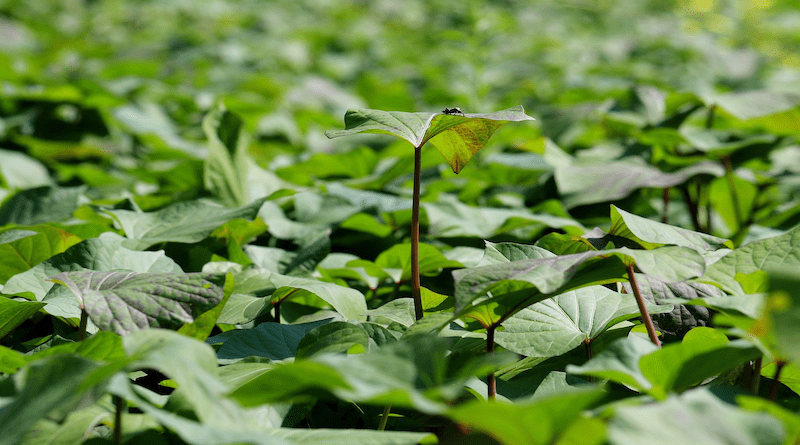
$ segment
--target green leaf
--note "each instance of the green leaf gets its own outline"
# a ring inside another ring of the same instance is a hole
[[[332,283],[323,282],[318,280],[272,274],[269,278],[270,282],[276,289],[271,298],[272,302],[284,300],[289,297],[296,299],[302,297],[302,293],[294,294],[298,290],[305,291],[316,296],[333,307],[337,312],[349,320],[364,320],[367,312],[365,297],[357,290]]]
[[[495,341],[506,349],[526,356],[551,357],[563,354],[573,349],[585,341],[593,340],[616,323],[639,316],[639,309],[632,295],[613,292],[602,286],[591,286],[562,294],[547,300],[539,302],[521,310],[503,322],[503,329],[496,332]],[[648,310],[653,314],[670,310],[671,306],[662,306],[648,305]]]
[[[354,260],[347,263],[348,267],[363,267],[369,275],[380,277],[389,277],[397,283],[409,281],[411,277],[411,262],[410,257],[411,243],[395,244],[395,245],[380,253],[373,263],[366,260]],[[421,275],[428,276],[437,276],[443,268],[459,268],[464,266],[459,262],[450,260],[434,247],[425,243],[419,243],[419,270]]]
[[[28,189],[51,185],[53,181],[44,165],[33,158],[21,152],[0,149],[0,181],[5,187],[13,190]]]
[[[81,271],[79,272],[64,272],[50,279],[69,288],[85,310],[94,324],[103,330],[109,330],[122,334],[149,327],[179,327],[182,323],[191,323],[198,314],[215,306],[222,300],[224,277],[200,273],[184,274],[164,274],[154,273]]]
[[[601,251],[591,251],[575,254],[502,263],[454,271],[456,312],[460,312],[474,301],[490,292],[497,296],[500,287],[514,283],[513,291],[518,292],[524,289],[518,286],[523,283],[537,293],[553,295],[588,285],[619,281],[625,276],[625,268],[623,262],[633,261],[641,271],[670,282],[681,281],[702,275],[705,268],[705,262],[699,254],[691,249],[678,246],[666,246],[651,250],[633,250],[625,248]]]
[[[365,351],[369,350],[369,337],[366,331],[362,327],[351,323],[334,321],[317,327],[309,331],[298,344],[297,349],[297,358],[306,358],[317,354],[332,353],[346,353],[352,347],[359,344]]]
[[[437,443],[426,440],[431,439],[435,440],[431,433],[395,431],[378,431],[347,429],[333,429],[319,428],[315,429],[282,428],[267,430],[272,435],[289,440],[292,444],[305,445],[415,445],[422,443]]]
[[[201,341],[205,341],[211,333],[216,325],[224,307],[228,302],[233,290],[234,282],[232,275],[227,274],[224,281],[223,290],[223,297],[214,307],[196,317],[194,321],[183,325],[178,331],[178,333],[194,338]]]
[[[800,267],[800,225],[779,236],[754,241],[732,251],[715,263],[709,266],[700,281],[716,284],[728,293],[735,294],[753,293],[758,292],[766,287],[767,274],[765,270],[769,268],[790,267]]]
[[[79,200],[86,191],[86,186],[68,188],[56,187],[41,187],[24,190],[7,199],[0,207],[0,226],[9,224],[28,225],[42,224],[63,221],[69,219],[78,207]]]
[[[643,188],[656,188],[661,189],[681,184],[695,176],[702,175],[723,176],[724,168],[717,163],[709,162],[701,162],[674,172],[666,173],[646,164],[638,158],[625,158],[625,160],[597,163],[586,165],[572,165],[555,168],[555,180],[565,206],[571,208],[583,205],[613,201],[627,197],[637,190]]]
[[[512,404],[498,403],[472,402],[453,409],[445,415],[460,423],[484,432],[507,445],[524,445],[557,443],[558,438],[573,422],[577,420],[583,411],[598,403],[605,393],[599,389],[573,390],[541,398],[525,403]]]
[[[677,245],[695,249],[701,253],[726,248],[733,249],[734,247],[731,241],[703,233],[693,231],[643,218],[627,212],[613,205],[611,205],[611,228],[608,235],[624,237],[635,241],[646,248],[652,248],[651,244],[670,245]]]
[[[544,214],[535,214],[526,210],[483,207],[474,207],[462,203],[455,197],[451,195],[443,195],[436,203],[423,203],[422,206],[425,210],[428,220],[430,236],[439,237],[467,237],[490,238],[503,232],[503,225],[513,218],[517,223],[515,227],[535,225],[544,228],[570,228],[581,232],[585,231],[584,227],[575,220]]]
[[[713,285],[691,281],[670,283],[645,274],[635,274],[639,289],[646,301],[654,302],[659,305],[673,304],[674,310],[659,314],[651,314],[656,328],[663,333],[680,337],[693,328],[707,325],[710,320],[709,311],[703,307],[711,299],[717,298],[717,300],[729,298],[718,288]],[[633,294],[629,283],[622,283],[627,292]]]
[[[29,294],[34,299],[48,303],[44,310],[54,315],[75,318],[80,318],[80,309],[76,299],[66,288],[57,287],[53,289],[54,283],[47,280],[52,276],[65,272],[85,270],[106,271],[124,269],[139,272],[182,272],[179,266],[162,251],[154,252],[141,252],[129,250],[121,246],[125,239],[111,232],[102,234],[99,238],[85,240],[77,244],[24,272],[9,279],[3,289],[5,294]]]
[[[193,412],[187,418],[162,408],[158,398],[148,397],[148,391],[132,383],[126,375],[116,374],[109,384],[109,392],[124,398],[177,434],[185,441],[194,445],[209,445],[236,442],[264,445],[286,445],[285,441],[268,435],[254,426],[264,418],[257,420],[233,401],[225,397],[228,387],[219,380],[216,355],[209,345],[173,332],[159,329],[147,329],[130,333],[124,339],[124,347],[132,361],[128,366],[128,370],[145,369],[155,369],[174,381],[178,389],[176,391],[185,402],[185,406]]]
[[[218,227],[234,219],[240,218],[251,220],[255,217],[266,198],[262,198],[244,206],[231,209],[201,201],[188,201],[178,202],[154,212],[139,212],[127,210],[110,210],[106,212],[113,216],[122,228],[128,238],[124,246],[133,249],[145,249],[155,244],[166,242],[189,243],[195,243],[204,239]]]
[[[274,323],[262,323],[250,329],[234,330],[209,338],[207,342],[211,344],[223,343],[217,352],[219,359],[228,360],[235,360],[253,356],[264,357],[274,360],[283,360],[295,356],[301,340],[310,330],[330,321],[325,320],[316,322],[290,325]]]
[[[0,296],[0,339],[6,336],[18,326],[42,308],[46,304],[40,302],[20,301]]]
[[[429,335],[417,335],[371,350],[364,354],[347,355],[335,354],[323,354],[279,366],[247,382],[233,391],[231,396],[246,406],[285,401],[307,400],[311,394],[328,393],[341,400],[361,402],[378,405],[390,404],[394,407],[414,408],[425,413],[444,413],[448,408],[443,402],[462,394],[465,380],[477,375],[484,375],[496,366],[513,361],[513,357],[503,354],[494,354],[485,358],[458,357],[446,354],[447,348],[444,339]]]
[[[767,414],[745,411],[720,400],[705,389],[697,389],[678,396],[673,396],[661,403],[636,406],[620,406],[608,424],[608,435],[610,444],[629,444],[652,445],[668,443],[694,443],[708,445],[725,445],[733,443],[759,445],[781,445],[784,434],[782,426],[777,419]]]
[[[63,423],[56,422],[48,419],[42,419],[33,426],[20,445],[37,445],[41,444],[54,445],[78,445],[83,444],[86,438],[98,424],[112,422],[114,413],[107,408],[97,404],[71,413],[64,419]],[[129,434],[129,430],[124,431]]]
[[[713,103],[739,119],[746,120],[775,114],[789,110],[796,107],[800,104],[800,95],[793,93],[774,91],[762,90],[760,91],[748,91],[734,92],[717,96],[712,99]]]
[[[56,227],[44,225],[23,228],[24,230],[16,229],[0,233],[0,236],[5,236],[5,241],[0,241],[0,283],[4,283],[12,276],[25,271],[45,260],[64,251],[73,245],[81,241],[80,238]],[[28,236],[15,237],[14,234],[28,233]]]
[[[525,114],[521,105],[509,109],[487,114],[471,114],[415,113],[362,109],[350,109],[345,115],[345,130],[326,131],[326,136],[332,138],[360,133],[375,133],[388,134],[404,139],[417,148],[422,147],[429,139],[445,158],[455,173],[459,172],[472,157],[476,153],[485,146],[489,139],[498,128],[508,122],[534,120]]]
[[[204,163],[204,187],[228,207],[245,206],[248,202],[248,179],[247,137],[243,128],[244,123],[238,115],[227,110],[222,104],[218,104],[203,119],[202,127],[208,140],[209,154]]]
[[[761,351],[748,341],[740,340],[729,342],[726,336],[719,331],[706,327],[699,327],[689,331],[680,344],[671,344],[641,358],[639,365],[643,376],[654,385],[647,392],[659,399],[664,399],[669,392],[678,392],[701,383],[706,379],[732,370],[742,363],[761,356]]]
[[[46,416],[62,417],[67,415],[76,405],[90,401],[102,391],[103,381],[101,370],[103,366],[85,358],[69,355],[58,355],[43,359],[31,364],[18,374],[19,392],[14,399],[0,410],[0,429],[3,433],[0,437],[0,445],[16,445],[35,423],[38,420]]]
[[[767,298],[766,306],[770,330],[769,335],[774,336],[780,357],[796,363],[800,363],[800,331],[798,323],[800,319],[800,278],[796,267],[788,266],[776,267],[770,266],[770,293]]]
[[[759,190],[756,184],[742,179],[735,175],[732,175],[721,178],[717,178],[711,182],[709,190],[709,199],[710,203],[714,209],[720,216],[732,234],[737,234],[737,232],[743,229],[744,222],[749,219],[754,208],[757,204],[757,200],[759,195]],[[733,184],[733,191],[731,188],[731,180]],[[735,214],[738,208],[739,215]]]

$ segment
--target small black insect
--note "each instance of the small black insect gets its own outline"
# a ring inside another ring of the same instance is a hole
[[[458,108],[456,107],[452,107],[454,108],[446,108],[441,112],[448,115],[464,115],[464,113]]]

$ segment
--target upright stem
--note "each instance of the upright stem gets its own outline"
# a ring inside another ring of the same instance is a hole
[[[659,340],[651,318],[646,308],[644,300],[642,296],[635,277],[635,274],[633,265],[627,265],[627,272],[630,284],[644,323],[649,337],[650,339],[656,346],[661,347],[660,339]]]
[[[414,175],[412,205],[411,251],[411,284],[416,320],[423,318],[423,309],[420,290],[419,255],[419,220],[420,198],[421,166],[421,147],[415,147],[415,156]]]
[[[115,409],[115,417],[113,433],[113,440],[115,444],[122,445],[122,412],[124,407],[123,404],[123,399],[119,396],[112,396],[113,401]]]
[[[786,364],[786,362],[779,359],[776,363],[776,370],[770,387],[769,396],[769,400],[774,402],[777,398],[777,396],[779,385],[779,380],[781,372],[783,368]]]
[[[84,340],[86,337],[86,333],[88,321],[88,314],[82,304],[81,306],[81,315],[79,325],[79,331],[78,336],[79,340]]]
[[[661,220],[662,223],[667,223],[668,219],[668,213],[669,197],[670,189],[669,187],[665,187],[663,191],[663,212]]]
[[[702,232],[702,228],[699,221],[698,214],[699,210],[698,205],[692,198],[688,186],[683,186],[681,189],[683,196],[689,210],[693,225],[695,231]]]
[[[496,391],[497,393],[495,374],[493,370],[487,377],[488,399],[493,401],[496,400]],[[491,354],[494,353],[494,337],[496,326],[492,325],[487,328],[487,347],[486,345],[487,354]]]
[[[760,386],[760,382],[762,363],[762,357],[758,357],[755,361],[753,367],[752,379],[750,384],[751,390],[756,396],[759,392]]]
[[[379,431],[384,431],[386,426],[391,409],[391,405],[386,405],[384,408],[381,419],[379,425],[377,429]]]
[[[586,338],[583,342],[585,351],[585,355],[586,359],[587,362],[592,359],[593,354],[592,351],[592,339]],[[589,376],[589,382],[593,383],[595,382],[595,378],[593,376]]]

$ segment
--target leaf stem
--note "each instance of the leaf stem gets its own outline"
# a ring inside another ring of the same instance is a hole
[[[419,257],[419,221],[420,199],[421,165],[421,147],[415,147],[415,157],[413,186],[412,209],[411,246],[411,284],[416,320],[423,318],[423,311],[420,288]]]
[[[495,372],[493,371],[487,376],[488,398],[489,400],[494,401],[496,400],[496,395],[497,391],[496,384]],[[492,324],[487,329],[487,344],[486,346],[487,354],[494,354],[494,337],[496,325]]]
[[[682,186],[681,189],[682,193],[690,214],[692,221],[693,226],[695,231],[702,232],[703,230],[700,224],[698,216],[699,209],[698,208],[698,204],[692,198],[688,186]]]
[[[760,382],[762,363],[762,357],[758,357],[755,361],[753,367],[753,373],[751,377],[751,391],[756,395],[758,394],[760,387]]]
[[[645,325],[649,338],[657,347],[661,347],[661,343],[658,337],[652,320],[646,307],[637,282],[635,277],[634,266],[631,264],[626,266],[629,281],[636,301],[640,311],[641,317]]]
[[[88,321],[88,314],[85,309],[84,305],[81,305],[81,315],[79,325],[79,329],[78,336],[79,340],[83,340],[86,338],[86,334]]]
[[[386,426],[391,409],[391,405],[386,405],[384,408],[381,419],[379,425],[377,429],[379,431],[384,431]]]
[[[779,385],[779,380],[781,372],[783,367],[788,363],[782,360],[778,360],[776,363],[776,370],[770,388],[769,395],[768,397],[770,401],[776,402]]]
[[[113,440],[115,444],[122,445],[122,412],[124,407],[123,404],[123,399],[119,396],[114,395],[112,398],[115,409],[115,417],[113,435]]]
[[[670,198],[669,193],[670,195],[670,187],[665,187],[663,191],[663,211],[662,215],[661,222],[666,224],[668,220],[668,207]]]

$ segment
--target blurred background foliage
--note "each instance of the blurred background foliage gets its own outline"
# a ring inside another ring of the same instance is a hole
[[[511,1],[411,0],[400,3],[388,0],[366,1],[294,0],[290,1],[160,0],[6,0],[0,1],[0,64],[4,116],[14,111],[14,99],[68,99],[98,107],[128,124],[140,117],[134,110],[114,106],[137,103],[141,113],[159,113],[177,125],[177,133],[190,139],[201,138],[200,117],[219,99],[244,116],[247,126],[262,136],[281,135],[296,145],[313,129],[337,124],[346,108],[356,106],[404,110],[438,110],[445,106],[459,106],[465,110],[492,111],[521,103],[536,116],[558,115],[558,109],[612,98],[624,103],[631,100],[631,86],[646,84],[672,91],[699,93],[761,89],[800,91],[800,9],[794,0]],[[316,139],[303,148],[323,149],[333,143]],[[65,108],[57,115],[64,119],[76,116]]]
[[[322,131],[341,127],[342,114],[351,106],[410,111],[436,111],[456,105],[467,112],[487,112],[521,104],[538,122],[504,131],[493,144],[542,154],[548,138],[568,153],[594,147],[587,158],[615,159],[632,136],[647,148],[648,161],[669,172],[688,164],[662,162],[657,146],[683,144],[688,136],[668,132],[646,133],[654,125],[676,128],[695,109],[697,126],[703,126],[705,106],[712,106],[719,95],[739,91],[764,91],[790,103],[777,111],[794,108],[797,102],[788,97],[800,90],[800,12],[796,0],[605,0],[539,1],[411,0],[405,1],[257,0],[0,0],[0,149],[28,154],[50,171],[25,176],[4,171],[0,199],[34,186],[89,184],[96,200],[100,189],[131,190],[140,196],[156,191],[173,194],[161,204],[202,194],[198,163],[156,164],[188,154],[201,157],[206,149],[202,118],[220,101],[241,116],[251,140],[249,148],[257,163],[298,184],[311,181],[285,169],[320,152],[348,152],[357,146],[389,144],[375,139],[327,140]],[[796,134],[798,127],[791,115],[764,125],[777,134]],[[9,155],[20,169],[39,173],[28,160]],[[732,132],[716,142],[741,141],[745,136]],[[736,119],[722,113],[716,117],[723,127]],[[378,168],[380,159],[368,160],[371,168]],[[728,236],[739,229],[730,222]]]

